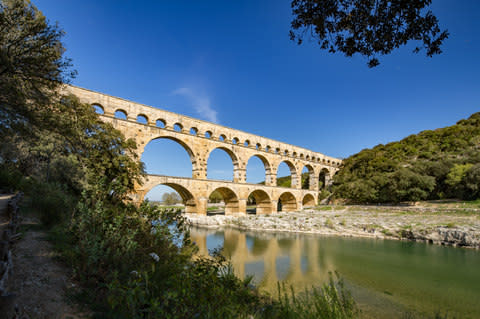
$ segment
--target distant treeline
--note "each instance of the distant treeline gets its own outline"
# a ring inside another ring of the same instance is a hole
[[[456,125],[438,129],[425,131],[409,136],[398,142],[394,142],[384,145],[380,144],[371,149],[366,149],[344,160],[342,169],[335,175],[332,188],[335,198],[341,198],[353,203],[396,203],[404,201],[413,201],[448,198],[455,198],[469,200],[480,198],[480,113],[475,113],[467,119],[459,121]]]

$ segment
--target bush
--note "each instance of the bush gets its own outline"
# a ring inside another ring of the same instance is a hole
[[[31,209],[36,211],[39,213],[41,222],[49,228],[55,224],[61,223],[67,219],[71,214],[76,203],[76,199],[65,190],[62,186],[55,184],[38,184],[34,183],[35,186],[30,187],[29,194],[31,201]]]

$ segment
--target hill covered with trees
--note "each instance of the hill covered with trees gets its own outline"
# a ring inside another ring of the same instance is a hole
[[[380,144],[371,149],[366,149],[344,160],[342,169],[338,172],[334,178],[333,190],[335,198],[341,198],[353,203],[396,203],[404,201],[414,201],[432,199],[454,198],[470,200],[480,198],[480,111],[452,126],[431,130],[423,131],[418,134],[408,136],[402,140],[384,145]]]

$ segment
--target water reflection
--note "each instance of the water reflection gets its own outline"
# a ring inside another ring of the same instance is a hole
[[[366,314],[372,317],[402,317],[407,310],[416,310],[430,315],[437,311],[448,311],[462,318],[480,318],[480,308],[478,304],[480,297],[480,252],[477,251],[407,242],[315,236],[302,234],[249,232],[227,229],[219,231],[195,228],[191,230],[192,239],[197,243],[201,254],[208,254],[208,250],[222,246],[224,254],[229,257],[238,276],[243,279],[246,275],[254,275],[255,281],[259,288],[271,293],[276,294],[278,281],[285,281],[298,290],[313,286],[319,286],[327,280],[329,271],[338,271],[345,280]]]

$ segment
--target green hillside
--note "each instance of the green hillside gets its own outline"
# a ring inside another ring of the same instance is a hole
[[[455,125],[434,130],[423,131],[418,134],[409,136],[400,141],[384,145],[380,144],[371,149],[366,149],[344,160],[343,167],[334,178],[333,190],[336,198],[343,198],[350,202],[363,203],[377,203],[411,201],[448,198],[473,199],[480,197],[480,112],[474,114],[467,119],[459,121]]]

